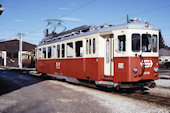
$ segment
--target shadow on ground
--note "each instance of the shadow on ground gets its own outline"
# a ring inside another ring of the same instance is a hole
[[[46,79],[41,77],[31,76],[31,75],[21,71],[17,71],[5,70],[0,70],[0,96],[4,94],[8,93],[21,88],[35,84],[41,82],[45,80]]]

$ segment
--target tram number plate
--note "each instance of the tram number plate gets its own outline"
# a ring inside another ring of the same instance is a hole
[[[123,69],[124,67],[124,63],[118,63],[118,68]]]
[[[60,69],[60,62],[56,62],[56,69]]]

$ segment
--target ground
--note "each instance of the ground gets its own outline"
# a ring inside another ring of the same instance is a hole
[[[118,112],[125,113],[146,113],[144,112],[153,113],[157,112],[164,113],[170,113],[170,108],[169,104],[162,104],[158,102],[151,101],[147,101],[137,98],[139,97],[128,96],[132,94],[122,94],[115,92],[100,91],[100,90],[79,85],[76,85],[56,80],[33,76],[29,74],[24,74],[19,72],[13,71],[0,70],[0,113],[48,113],[88,113],[120,113]],[[167,91],[167,95],[158,91],[159,96],[166,99],[166,101],[170,103],[170,93],[168,93],[169,89],[168,90],[169,86],[159,86],[158,89],[163,89]],[[157,95],[154,90],[149,90],[152,95]],[[159,81],[160,82],[156,82],[161,85],[164,81],[163,82]],[[165,82],[168,84],[168,81]]]

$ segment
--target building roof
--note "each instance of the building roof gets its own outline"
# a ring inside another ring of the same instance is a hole
[[[17,39],[13,39],[3,40],[4,39],[0,40],[0,43],[8,42],[13,41],[20,41]],[[35,45],[35,46],[37,45],[27,42],[23,41],[23,42],[28,44]]]
[[[159,50],[159,56],[170,56],[170,50],[169,50],[162,48]]]

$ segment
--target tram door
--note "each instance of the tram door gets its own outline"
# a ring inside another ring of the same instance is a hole
[[[113,63],[113,48],[114,50],[113,45],[114,44],[113,41],[114,41],[112,36],[111,38],[107,38],[105,39],[106,43],[106,48],[105,52],[106,50],[105,57],[104,63],[105,61],[104,66],[104,72],[105,76],[114,76],[114,72],[113,74],[114,70],[114,69],[113,65],[114,67]]]

